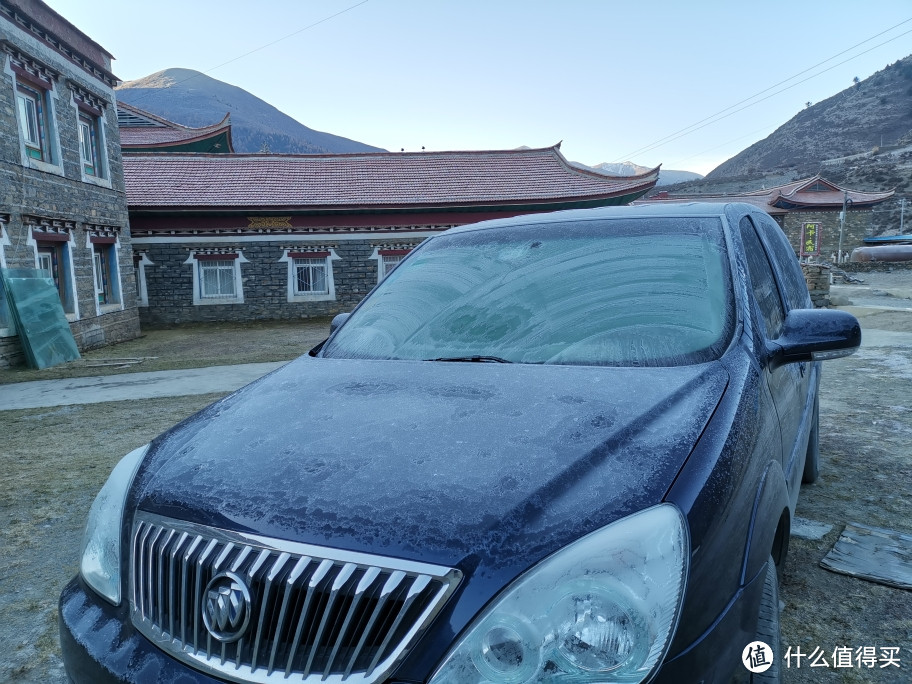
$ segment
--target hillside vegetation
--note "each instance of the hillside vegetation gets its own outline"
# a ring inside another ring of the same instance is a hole
[[[893,64],[835,95],[803,110],[763,140],[752,145],[706,175],[709,180],[746,176],[788,170],[799,170],[818,167],[821,162],[868,152],[886,146],[894,146],[912,131],[912,55]]]

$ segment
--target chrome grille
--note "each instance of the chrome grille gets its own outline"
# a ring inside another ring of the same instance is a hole
[[[368,684],[383,679],[405,655],[457,587],[462,574],[455,569],[248,535],[164,518],[139,511],[135,518],[131,540],[130,605],[132,622],[146,637],[185,663],[218,676],[240,682],[346,682]],[[226,572],[243,582],[249,592],[249,621],[242,635],[232,642],[221,641],[203,624],[208,584]]]

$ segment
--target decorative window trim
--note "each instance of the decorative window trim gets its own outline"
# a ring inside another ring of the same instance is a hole
[[[73,234],[75,222],[23,214],[22,221],[29,231],[26,244],[32,248],[34,254],[35,268],[39,268],[39,242],[48,243],[64,243],[65,249],[61,249],[64,259],[62,276],[66,278],[67,293],[71,296],[71,301],[67,303],[72,307],[72,311],[67,312],[64,304],[65,316],[69,322],[80,320],[79,298],[76,286],[76,277],[73,259],[73,249],[76,243]]]
[[[198,306],[236,304],[244,304],[243,282],[241,271],[241,264],[250,262],[244,256],[242,250],[233,249],[215,250],[202,249],[200,250],[191,250],[189,257],[183,264],[192,266],[193,288],[193,305]],[[201,271],[201,263],[208,261],[230,261],[234,263],[234,275],[235,297],[219,297],[203,296],[202,292]]]
[[[125,309],[123,290],[123,280],[120,263],[120,227],[86,224],[86,246],[92,256],[92,266],[94,301],[97,316]],[[107,263],[108,289],[105,289],[104,279],[105,273],[100,270],[102,253],[97,250],[96,245],[108,252]],[[109,291],[113,301],[102,304],[99,300],[98,295]]]
[[[148,307],[149,305],[147,280],[146,280],[145,267],[155,265],[149,258],[146,252],[138,252],[133,254],[135,256],[138,254],[140,260],[135,266],[137,277],[137,306],[142,307]]]
[[[410,253],[417,245],[398,245],[390,246],[382,245],[374,248],[373,252],[369,259],[377,261],[377,283],[381,282],[398,263],[394,264],[390,266],[389,261],[383,257],[399,257],[400,260]]]
[[[283,254],[279,262],[287,262],[287,301],[291,303],[298,303],[324,301],[336,301],[336,295],[332,262],[340,259],[333,247],[322,246],[306,247],[287,247],[283,249]],[[325,271],[326,291],[319,293],[298,293],[297,288],[297,272],[295,259],[323,259],[325,264]]]
[[[58,95],[56,84],[58,73],[4,45],[8,59],[5,60],[4,71],[11,79],[15,105],[14,110],[16,120],[22,166],[64,177],[64,172],[57,122],[56,102]],[[40,103],[45,109],[40,119],[43,130],[42,155],[46,155],[48,159],[37,159],[29,155],[29,147],[23,134],[24,127],[19,104],[20,85],[25,90],[38,93]]]

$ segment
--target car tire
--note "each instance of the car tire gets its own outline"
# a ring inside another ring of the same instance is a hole
[[[750,684],[778,684],[782,681],[781,672],[780,615],[777,568],[771,555],[768,561],[756,631],[755,640],[764,642],[772,648],[773,654],[773,661],[771,667],[764,672],[751,674]]]
[[[818,479],[819,471],[819,399],[815,401],[811,428],[802,478],[802,484],[809,484],[813,483]]]

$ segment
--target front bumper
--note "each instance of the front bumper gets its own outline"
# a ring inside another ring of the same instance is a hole
[[[59,606],[60,641],[67,674],[74,683],[110,684],[128,682],[147,684],[218,684],[222,682],[174,660],[153,644],[135,629],[130,620],[126,603],[115,607],[100,599],[77,576],[62,591]],[[655,684],[728,682],[733,675],[746,673],[740,662],[741,650],[754,639],[757,611],[763,587],[765,568],[735,595],[724,611],[701,637],[682,652],[664,663],[655,680]]]

